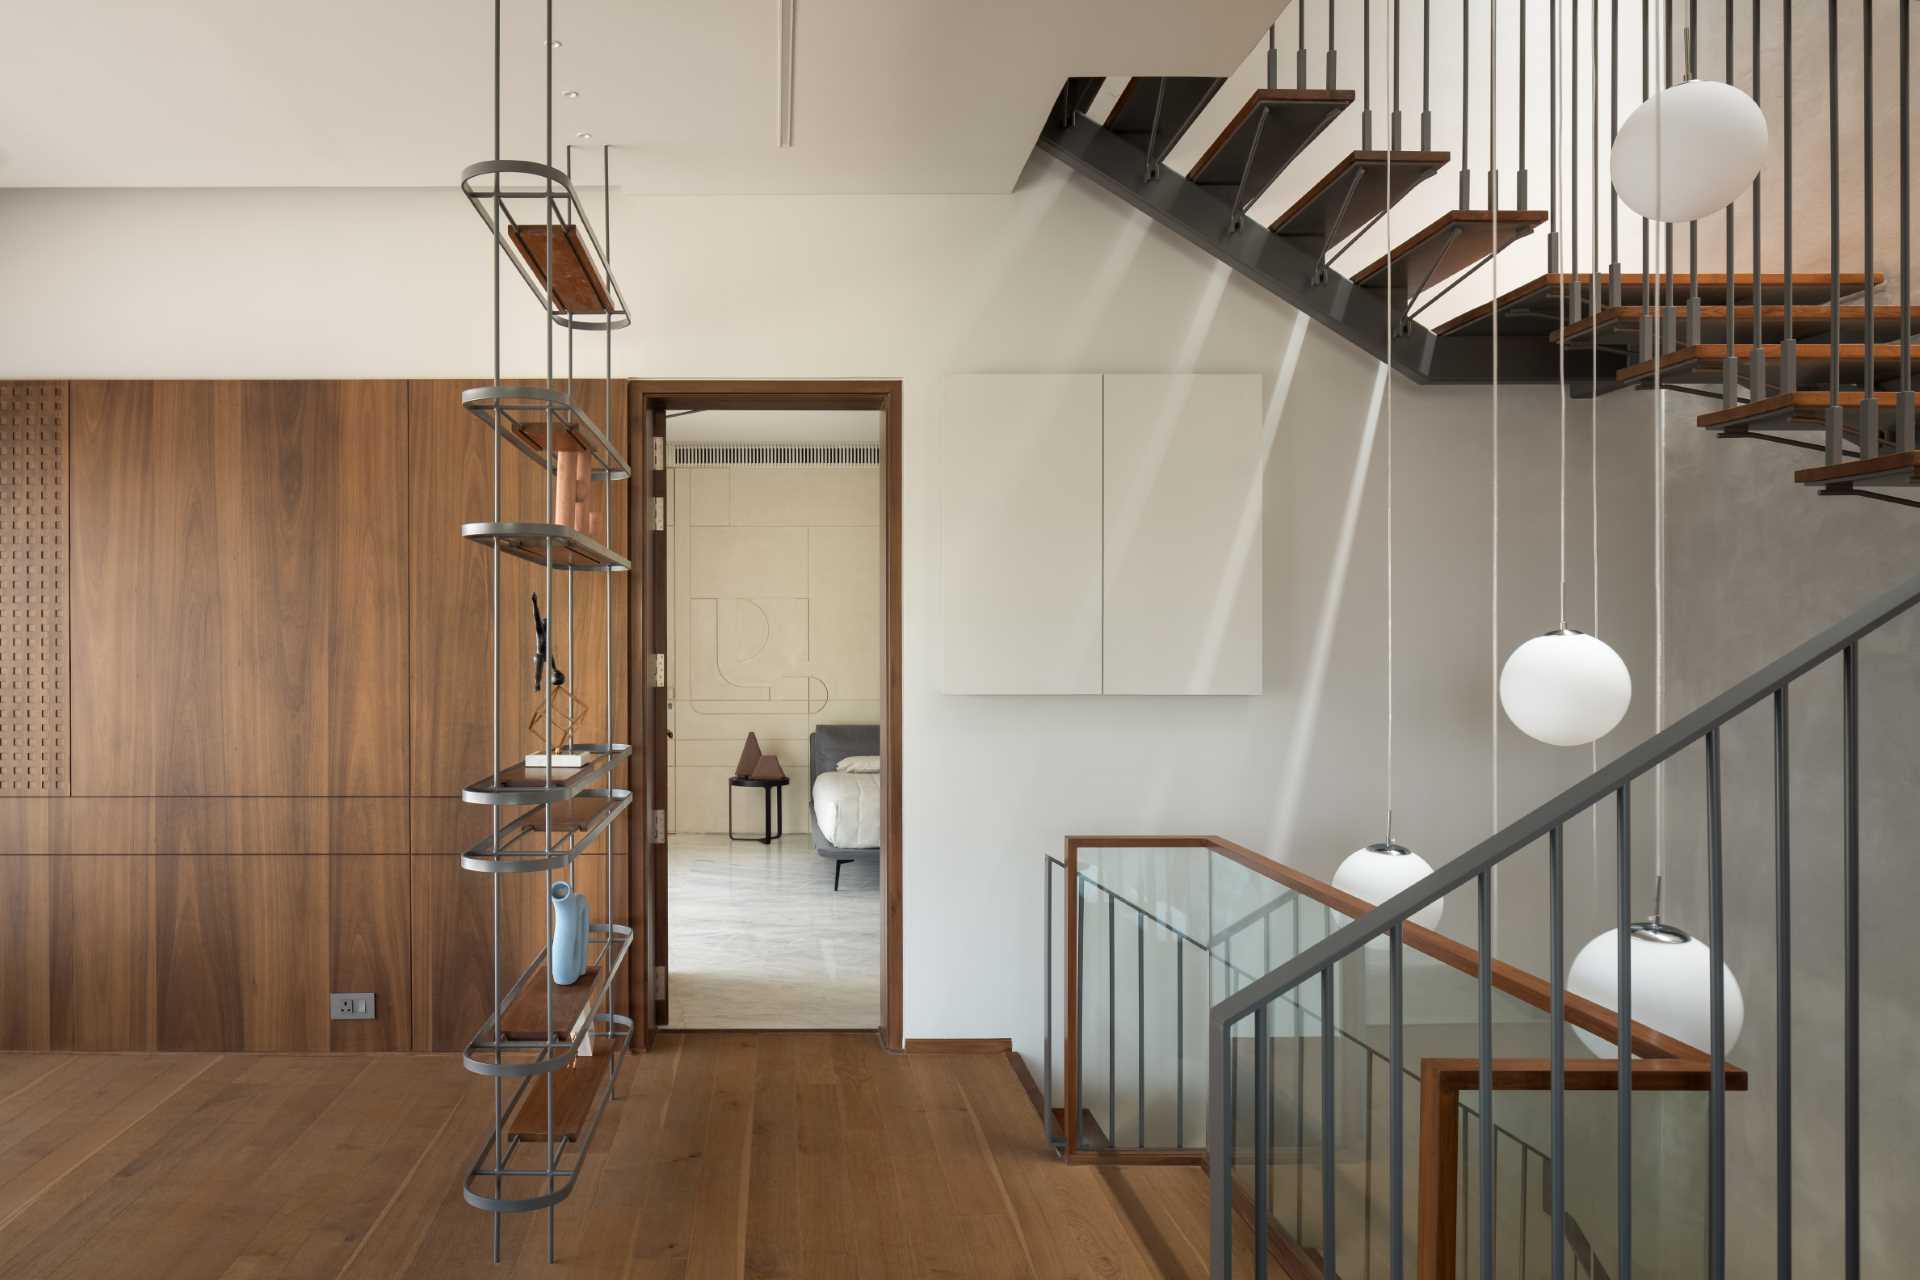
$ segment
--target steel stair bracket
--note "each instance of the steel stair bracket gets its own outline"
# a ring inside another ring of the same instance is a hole
[[[1387,299],[1383,291],[1362,289],[1335,270],[1323,269],[1313,241],[1276,235],[1253,220],[1237,217],[1229,191],[1225,197],[1159,165],[1150,170],[1140,146],[1096,123],[1077,110],[1070,115],[1057,103],[1036,145],[1163,226],[1379,360],[1386,361]],[[1435,385],[1484,385],[1491,381],[1493,348],[1489,339],[1472,336],[1442,336],[1415,322],[1393,343],[1392,367],[1415,383]],[[1551,341],[1502,341],[1500,377],[1505,384],[1558,384],[1557,352]]]

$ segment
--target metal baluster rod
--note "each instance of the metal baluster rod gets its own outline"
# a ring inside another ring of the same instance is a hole
[[[1565,1216],[1565,1039],[1567,1032],[1565,1021],[1564,855],[1565,849],[1564,827],[1556,826],[1549,835],[1549,855],[1550,1089],[1551,1280],[1563,1280],[1566,1243]],[[1490,1095],[1482,1104],[1491,1108]]]
[[[1791,912],[1789,700],[1786,686],[1774,694],[1775,903],[1776,999],[1776,1269],[1779,1280],[1788,1280],[1792,1272],[1792,1070],[1791,993],[1792,957]]]
[[[1708,871],[1710,1067],[1708,1179],[1709,1205],[1709,1279],[1724,1280],[1726,1272],[1725,982],[1723,976],[1725,957],[1721,743],[1718,729],[1709,731],[1705,738],[1708,833],[1707,864]]]
[[[1392,1148],[1390,1160],[1390,1280],[1404,1280],[1404,1087],[1402,1079],[1404,1014],[1403,952],[1404,942],[1404,924],[1396,923],[1389,930],[1389,994],[1390,1016],[1389,1039],[1390,1139]]]
[[[1209,1273],[1224,1280],[1231,1280],[1234,1232],[1233,1175],[1235,1136],[1235,1116],[1231,1069],[1233,1038],[1232,1023],[1211,1022],[1208,1053],[1208,1149],[1218,1157],[1209,1162],[1210,1206]]]
[[[1617,1056],[1616,1102],[1617,1110],[1617,1255],[1621,1280],[1632,1279],[1632,1071],[1631,832],[1631,784],[1627,783],[1616,791],[1617,886],[1616,891],[1616,955],[1618,1003],[1616,1052]]]
[[[1861,195],[1865,262],[1865,302],[1864,315],[1865,367],[1859,427],[1859,447],[1862,458],[1879,456],[1880,449],[1875,350],[1875,304],[1878,296],[1874,283],[1875,254],[1874,231],[1874,149],[1873,118],[1875,105],[1873,85],[1874,42],[1873,23],[1874,0],[1862,0],[1863,30],[1863,55],[1861,59],[1861,83],[1863,110]],[[1838,353],[1837,333],[1833,345]],[[1903,8],[1910,0],[1899,0]]]
[[[1328,32],[1328,48],[1326,62],[1326,86],[1329,91],[1337,87],[1337,21],[1336,8],[1337,0],[1328,0],[1327,14]]]
[[[1702,341],[1702,323],[1698,265],[1699,253],[1699,225],[1697,219],[1689,222],[1689,295],[1687,305],[1687,341],[1689,345],[1700,345]],[[1698,77],[1697,46],[1699,27],[1697,0],[1689,0],[1687,25],[1684,44],[1685,78],[1690,81]]]
[[[1362,13],[1363,28],[1361,52],[1362,84],[1361,150],[1371,150],[1373,145],[1372,58],[1373,43],[1371,23],[1373,0],[1363,0]]]
[[[1527,74],[1529,59],[1527,36],[1527,22],[1528,4],[1521,3],[1518,13],[1518,140],[1519,154],[1516,178],[1516,207],[1522,210],[1528,209],[1527,118],[1529,114],[1527,88]]]
[[[1108,1001],[1106,1009],[1108,1060],[1108,1073],[1107,1077],[1109,1121],[1106,1132],[1108,1147],[1113,1148],[1118,1146],[1117,1113],[1117,1076],[1116,1037],[1117,1015],[1116,902],[1110,891],[1107,896],[1107,945]]]
[[[1841,199],[1839,160],[1840,151],[1838,23],[1838,0],[1828,0],[1829,180],[1830,275],[1829,388],[1824,461],[1831,466],[1842,460],[1844,427],[1840,400],[1838,339],[1841,301],[1840,253]]]
[[[1857,641],[1847,645],[1843,652],[1844,747],[1843,756],[1844,813],[1843,824],[1844,1068],[1843,1102],[1844,1128],[1844,1280],[1860,1280],[1860,1085],[1861,1081],[1859,819],[1859,649]]]
[[[1144,977],[1146,945],[1145,940],[1145,912],[1136,906],[1136,989],[1137,1049],[1136,1146],[1143,1149],[1147,1146],[1146,1094],[1144,1049],[1146,1036],[1145,1025]]]
[[[1794,290],[1793,216],[1794,212],[1793,51],[1792,0],[1781,0],[1782,20],[1782,141],[1783,197],[1782,220],[1784,288],[1783,301],[1783,327],[1777,385],[1782,393],[1792,393],[1798,389],[1797,366],[1797,339],[1793,320]]]
[[[1578,162],[1579,116],[1579,0],[1572,0],[1569,30],[1570,52],[1568,70],[1569,197],[1570,279],[1568,283],[1569,319],[1576,322],[1582,318],[1584,293],[1579,266],[1579,166]]]
[[[1334,1012],[1334,967],[1328,964],[1320,973],[1321,1017],[1321,1136],[1322,1210],[1322,1251],[1324,1275],[1337,1278],[1337,1216],[1335,1166],[1336,1112]]]
[[[1910,119],[1912,110],[1910,65],[1911,61],[1910,0],[1902,0],[1900,7],[1899,67],[1900,95],[1899,129],[1900,145],[1899,183],[1900,187],[1900,354],[1899,363],[1900,391],[1896,412],[1896,451],[1909,452],[1915,448],[1915,391],[1912,375],[1912,284],[1910,243],[1911,235],[1911,162]],[[1874,299],[1870,292],[1868,302],[1870,308]]]
[[[1482,1280],[1495,1280],[1494,1231],[1494,1168],[1491,1156],[1494,1140],[1492,1065],[1492,879],[1490,871],[1482,871],[1476,879],[1478,894],[1478,971],[1477,1028],[1480,1114],[1478,1124],[1481,1159],[1479,1163],[1479,1269]]]
[[[1052,996],[1053,956],[1052,941],[1053,877],[1051,859],[1043,859],[1044,899],[1043,929],[1044,969],[1043,1003],[1044,1017],[1042,1090],[1043,1094],[1043,1121],[1047,1139],[1052,1145],[1055,1136],[1052,1105],[1053,1089],[1053,1006]]]
[[[1738,292],[1735,286],[1735,236],[1734,205],[1730,200],[1724,211],[1725,285],[1724,304],[1727,321],[1728,358],[1722,362],[1722,406],[1730,409],[1737,402],[1738,379],[1738,364],[1733,348],[1737,335],[1734,320]],[[1724,77],[1727,84],[1732,84],[1734,72],[1734,0],[1726,0],[1724,24]],[[1755,268],[1757,288],[1758,264],[1756,260]]]
[[[1296,56],[1296,88],[1303,89],[1307,88],[1307,46],[1305,25],[1306,19],[1306,0],[1300,0],[1297,4],[1298,44]]]
[[[1619,244],[1619,220],[1620,202],[1616,186],[1612,184],[1610,168],[1610,252],[1608,306],[1616,308],[1622,306],[1622,289]],[[1610,68],[1609,81],[1610,119],[1609,138],[1617,136],[1619,128],[1619,0],[1611,0],[1609,51]]]
[[[1461,86],[1461,166],[1459,178],[1459,205],[1462,210],[1471,208],[1470,188],[1471,184],[1470,142],[1471,134],[1471,82],[1470,59],[1471,36],[1470,29],[1471,0],[1460,0],[1462,20],[1460,57],[1462,74]]]
[[[1421,151],[1430,151],[1432,147],[1432,116],[1430,102],[1430,93],[1432,78],[1432,64],[1431,60],[1432,40],[1431,0],[1423,0],[1422,69]]]
[[[1184,1148],[1184,1116],[1185,1108],[1184,1071],[1184,941],[1176,937],[1174,943],[1176,959],[1175,1010],[1175,1061],[1176,1071],[1175,1110],[1176,1148]]]
[[[1751,265],[1754,277],[1750,293],[1754,309],[1751,331],[1753,348],[1749,376],[1750,398],[1764,398],[1768,393],[1767,361],[1764,351],[1762,254],[1764,209],[1760,174],[1756,172],[1751,188]],[[1752,95],[1756,103],[1762,102],[1761,42],[1761,0],[1753,0],[1751,12],[1751,59]],[[1735,331],[1729,309],[1728,341],[1731,346]]]
[[[1269,1224],[1271,1216],[1271,1170],[1272,1156],[1271,1111],[1271,1074],[1268,1005],[1262,1004],[1253,1014],[1254,1058],[1254,1232],[1253,1251],[1255,1280],[1266,1280],[1269,1249]]]

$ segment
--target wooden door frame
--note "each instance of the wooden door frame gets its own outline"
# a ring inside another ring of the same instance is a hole
[[[642,777],[635,777],[636,809],[629,855],[630,918],[646,926],[639,959],[628,967],[632,1007],[642,1012],[636,1047],[650,1046],[660,1011],[650,993],[656,963],[666,955],[666,843],[650,841],[650,814],[668,809],[666,753],[653,747],[665,740],[666,691],[654,689],[649,655],[669,653],[665,597],[665,531],[651,529],[654,498],[664,499],[664,455],[655,469],[653,438],[664,438],[666,412],[687,409],[873,409],[883,414],[883,704],[881,720],[882,792],[880,885],[883,908],[879,1033],[883,1047],[902,1051],[902,648],[901,641],[902,459],[901,455],[902,385],[899,380],[634,380],[628,383],[628,438],[640,489],[630,508],[630,545],[641,581],[628,595],[631,680],[629,718]]]

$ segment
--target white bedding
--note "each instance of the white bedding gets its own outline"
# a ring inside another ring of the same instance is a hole
[[[812,784],[813,809],[820,830],[831,844],[840,848],[874,848],[880,844],[880,790],[878,774],[836,771],[816,775]]]

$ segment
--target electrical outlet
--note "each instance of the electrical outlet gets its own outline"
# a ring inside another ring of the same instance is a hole
[[[331,1020],[373,1020],[376,1016],[376,998],[373,992],[360,993],[335,993],[331,995],[330,1014]]]

